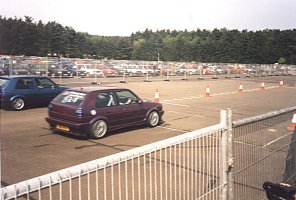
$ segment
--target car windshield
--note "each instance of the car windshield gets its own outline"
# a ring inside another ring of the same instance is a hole
[[[0,78],[0,87],[2,88],[7,84],[8,80],[9,79]]]
[[[58,103],[63,104],[75,106],[79,106],[84,100],[85,99],[86,93],[79,92],[73,91],[65,91],[56,97],[53,101]]]

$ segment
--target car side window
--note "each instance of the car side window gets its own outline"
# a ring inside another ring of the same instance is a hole
[[[119,105],[123,105],[134,104],[136,103],[138,99],[134,94],[129,91],[120,91],[116,92],[118,99]]]
[[[50,80],[46,78],[38,78],[34,79],[36,80],[37,87],[40,88],[49,88],[55,85],[54,84],[51,80]]]
[[[32,89],[34,88],[33,79],[31,78],[19,78],[17,81],[15,88],[16,89]]]
[[[97,95],[96,102],[96,106],[97,108],[108,107],[115,105],[115,101],[114,94],[110,92],[101,92]]]

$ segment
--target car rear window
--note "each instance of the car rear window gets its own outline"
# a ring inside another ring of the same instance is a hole
[[[86,93],[79,92],[73,91],[64,91],[64,92],[57,96],[53,101],[59,103],[59,104],[63,104],[75,106],[79,106],[84,100],[86,95]]]

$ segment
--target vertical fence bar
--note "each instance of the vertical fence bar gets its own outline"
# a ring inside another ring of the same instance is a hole
[[[99,179],[98,178],[98,163],[96,163],[96,169],[95,174],[96,182],[95,187],[96,185],[96,200],[99,200],[99,194],[98,187],[99,189],[98,183]]]
[[[233,175],[233,144],[232,146],[233,142],[232,123],[232,110],[228,108],[227,111],[227,138],[227,172],[228,192],[228,199],[230,200],[234,200],[233,191],[234,182]]]
[[[146,173],[146,156],[144,155],[143,157],[144,161],[143,159],[144,164],[143,162],[144,165],[143,169],[144,175],[144,186],[143,184],[144,190],[144,200],[147,200],[147,188]]]
[[[112,186],[111,184],[111,190],[112,200],[114,200],[114,163],[112,159],[111,163],[112,161],[111,170],[111,182]]]
[[[107,177],[106,172],[106,163],[105,163],[103,171],[103,174],[104,178],[103,176],[104,184],[104,200],[107,200],[107,179],[106,175]]]
[[[132,158],[131,163],[132,161],[131,168],[132,168],[131,175],[132,173],[131,177],[132,175],[132,181],[131,179],[132,183],[132,200],[136,199],[135,198],[135,191],[134,176],[134,158]]]
[[[49,199],[52,200],[52,187],[51,180],[51,176],[49,176],[49,183],[50,185],[49,190],[50,194],[49,195]]]
[[[160,199],[162,200],[163,198],[163,191],[162,176],[162,149],[159,150],[160,156],[159,155],[160,165],[160,172],[159,176],[160,178],[160,182],[159,186],[160,188]]]
[[[140,155],[138,155],[138,199],[141,200],[141,175],[140,177],[141,173],[141,169],[140,166],[141,168],[140,163]]]
[[[169,174],[170,186],[170,199],[172,200],[172,190],[173,192],[172,184],[173,180],[172,182],[172,166],[173,168],[172,161],[172,148],[170,145],[169,150],[170,154],[169,152],[170,157],[169,155],[169,160],[170,166],[169,164],[170,168],[170,174],[169,172],[170,176]]]
[[[183,145],[179,144],[179,152],[178,150],[179,164],[178,162],[179,166],[179,177],[178,181],[179,189],[178,191],[179,195],[179,199],[182,199],[182,190],[181,175],[181,168],[182,170],[181,163],[181,156],[182,158],[181,154],[182,146]]]
[[[177,199],[177,146],[175,143],[174,148],[174,198]]]
[[[126,200],[130,199],[129,198],[128,183],[128,161],[126,157],[125,160],[125,180],[126,194]]]
[[[59,186],[60,196],[60,200],[62,200],[62,193],[63,189],[62,184],[62,180],[59,173],[58,172],[59,178]],[[38,199],[41,200],[41,198]]]
[[[38,179],[38,196],[39,200],[43,199],[41,197],[41,185],[40,176]]]
[[[215,144],[215,161],[216,159],[215,166],[215,176],[218,176],[219,170],[218,171],[219,165],[219,142],[220,138],[219,136],[219,132],[215,134],[215,139],[216,137]],[[219,195],[215,195],[217,194],[217,191],[215,191],[215,194],[214,199],[219,199]],[[217,184],[217,180],[215,180],[216,185]],[[218,177],[215,178],[218,179]]]
[[[68,171],[69,177],[69,199],[72,199],[72,182],[71,173],[72,172]]]
[[[194,162],[193,159],[194,151],[192,150],[196,149],[194,147],[194,140],[191,140],[191,199],[194,199],[194,191],[193,193],[194,189],[194,178],[193,180],[194,174],[194,164],[193,166]]]
[[[185,160],[186,154],[186,142],[184,142],[183,145],[183,152],[182,150],[183,154],[182,153],[183,160],[182,165],[183,171],[183,175],[182,173],[183,177],[183,185],[182,189],[183,197],[184,200],[186,199],[186,191],[185,193],[186,189],[186,158]]]
[[[155,155],[154,160],[154,166],[155,180],[155,200],[157,200],[158,193],[157,186],[158,188],[157,179],[158,181],[157,177],[158,179],[157,174],[157,151],[154,151],[154,157]]]
[[[82,193],[81,188],[81,167],[80,165],[79,170],[78,184],[78,192],[79,200],[82,200],[81,191]]]
[[[189,184],[190,177],[189,179],[190,167],[190,152],[189,154],[190,146],[190,141],[187,141],[187,157],[186,155],[187,162],[186,166],[187,170],[187,185],[186,183],[187,191],[187,199],[189,199],[190,195],[190,188],[189,186],[190,182]]]
[[[200,145],[201,150],[199,151],[201,151],[201,155],[200,155],[202,159],[201,160],[200,174],[201,174],[200,188],[201,194],[200,192],[200,196],[203,196],[204,194],[203,188],[202,188],[205,182],[205,172],[204,174],[205,168],[205,162],[203,162],[205,158],[205,139],[203,136],[201,139],[201,147]]]
[[[220,194],[221,192],[221,200],[227,200],[227,165],[226,167],[227,159],[227,130],[223,130],[225,131],[222,131],[221,140],[221,146],[220,150],[221,154],[220,159],[220,185],[222,186],[221,189]],[[221,110],[220,115],[220,123],[224,125],[226,129],[227,125],[227,111],[225,110]]]
[[[208,186],[210,178],[209,177],[210,172],[209,167],[210,169],[210,164],[209,147],[209,138],[207,137],[205,137],[205,148],[204,146],[205,152],[206,161],[205,166],[205,177],[204,188],[204,192],[206,196],[206,200],[208,200],[209,195],[207,194],[208,192]]]
[[[200,181],[202,176],[201,172],[201,168],[202,164],[201,165],[202,161],[201,150],[201,144],[202,146],[201,142],[201,138],[199,138],[198,141],[198,145],[199,149],[198,153],[199,157],[198,155],[199,160],[198,169],[199,170],[198,175],[198,181],[199,179],[198,184],[199,182],[198,187],[198,195],[201,196],[201,192]]]
[[[91,199],[90,195],[91,197],[90,190],[90,173],[88,170],[87,175],[87,183],[88,187],[87,185],[88,189],[87,187],[88,200],[92,200]],[[61,185],[62,187],[62,184]]]
[[[118,189],[119,187],[118,196],[119,200],[123,199],[122,198],[121,185],[121,162],[119,162],[118,165]]]
[[[154,199],[152,198],[153,194],[152,187],[153,189],[152,180],[152,152],[149,152],[149,177],[150,191],[150,200]],[[147,73],[148,75],[148,72]]]
[[[165,153],[164,158],[165,156],[164,161],[164,174],[165,172],[164,176],[165,174],[164,179],[165,179],[164,182],[164,187],[167,188],[167,148],[164,148],[164,155]],[[166,188],[165,193],[165,199],[167,200],[168,198],[167,199],[168,195],[168,191]]]

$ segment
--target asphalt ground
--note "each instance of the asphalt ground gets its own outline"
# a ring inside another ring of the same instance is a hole
[[[219,123],[220,109],[231,108],[233,112],[233,119],[237,120],[296,105],[296,76],[281,76],[242,78],[235,78],[227,79],[223,77],[206,77],[202,80],[193,76],[185,80],[171,77],[168,82],[165,78],[151,78],[148,83],[139,78],[129,78],[126,83],[119,83],[123,78],[108,78],[100,79],[90,78],[53,79],[58,83],[67,85],[71,87],[98,86],[114,86],[130,88],[143,99],[153,100],[156,91],[158,89],[160,100],[163,104],[165,112],[163,119],[164,123],[157,127],[151,128],[144,126],[125,129],[111,133],[106,137],[100,140],[94,140],[63,134],[53,134],[45,120],[47,113],[47,107],[29,109],[17,112],[0,109],[1,119],[1,179],[4,186],[19,182],[78,164],[137,147],[187,132]],[[210,97],[205,97],[207,86],[210,90]],[[284,87],[278,87],[280,81],[284,81]],[[239,92],[240,83],[243,87],[243,92]],[[264,83],[265,90],[261,90],[261,83]]]

